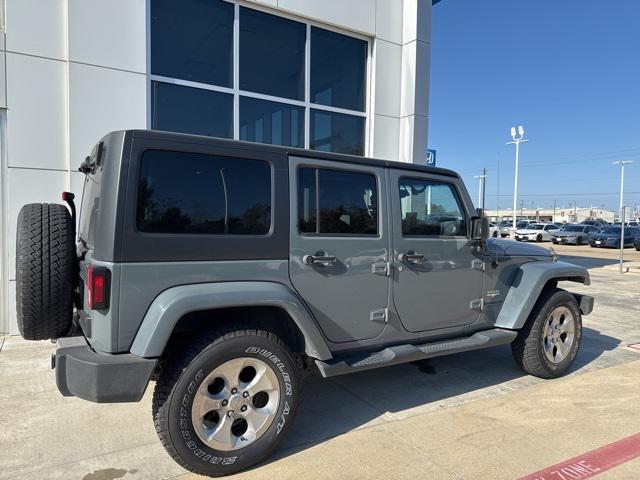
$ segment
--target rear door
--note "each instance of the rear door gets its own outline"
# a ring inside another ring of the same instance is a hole
[[[389,238],[385,222],[387,215],[385,172],[384,168],[338,162],[317,161],[305,158],[291,158],[290,163],[291,220],[290,227],[290,275],[292,283],[310,308],[327,338],[335,343],[374,338],[385,328],[389,292],[388,259]]]
[[[417,332],[463,326],[474,322],[479,315],[482,295],[483,265],[481,249],[468,238],[470,214],[465,208],[461,193],[453,179],[446,177],[391,169],[389,185],[392,210],[394,270],[393,301],[403,324],[408,331]]]

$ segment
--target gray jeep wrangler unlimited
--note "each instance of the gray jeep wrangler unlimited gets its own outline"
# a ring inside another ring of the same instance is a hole
[[[445,169],[311,151],[154,131],[119,131],[105,136],[79,169],[86,174],[78,222],[72,193],[62,194],[67,204],[30,204],[23,207],[18,218],[17,255],[17,315],[24,339],[58,339],[52,363],[60,393],[96,402],[135,402],[141,399],[150,381],[154,381],[153,418],[160,440],[172,457],[189,471],[212,476],[228,475],[260,462],[279,446],[297,411],[302,374],[314,369],[326,377],[510,343],[516,362],[529,374],[545,378],[558,377],[572,365],[581,341],[581,316],[590,313],[594,299],[557,288],[559,280],[590,284],[586,269],[558,261],[553,251],[508,240],[488,238],[487,220],[478,215],[458,174]]]

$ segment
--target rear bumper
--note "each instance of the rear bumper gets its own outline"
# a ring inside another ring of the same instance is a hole
[[[133,402],[139,401],[142,397],[157,363],[157,359],[147,359],[131,354],[112,354],[98,353],[91,349],[83,336],[58,339],[56,352],[52,359],[52,365],[55,369],[56,383],[59,391],[65,396],[75,396],[90,401],[100,403]]]

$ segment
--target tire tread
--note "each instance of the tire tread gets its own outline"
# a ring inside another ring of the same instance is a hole
[[[17,233],[16,272],[16,304],[18,325],[21,335],[28,340],[38,340],[59,338],[68,332],[71,326],[73,310],[73,276],[75,272],[76,264],[72,219],[66,207],[59,204],[29,204],[22,207],[18,217]]]
[[[183,347],[170,352],[162,364],[162,368],[154,390],[152,404],[152,413],[155,429],[162,444],[174,461],[187,470],[200,475],[211,475],[211,473],[197,468],[185,461],[174,447],[171,438],[169,430],[169,407],[174,388],[180,377],[186,369],[204,350],[234,338],[249,336],[259,336],[277,344],[292,356],[291,349],[279,337],[268,331],[255,328],[247,325],[217,329],[202,335],[196,340]],[[271,452],[278,446],[274,445]]]

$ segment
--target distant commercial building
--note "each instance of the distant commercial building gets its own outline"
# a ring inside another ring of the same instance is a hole
[[[98,139],[113,129],[154,128],[412,162],[426,161],[432,0],[0,0],[0,332],[15,332],[15,225],[20,206],[32,202],[60,202],[60,191],[69,190],[81,195],[83,176],[76,169]]]
[[[601,219],[612,223],[617,216],[613,211],[597,208],[583,207],[571,208],[524,209],[515,211],[518,219],[529,220],[535,220],[545,222],[578,223],[586,220],[597,219]],[[512,209],[508,210],[486,210],[486,214],[491,221],[512,220]]]

